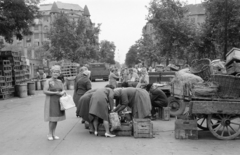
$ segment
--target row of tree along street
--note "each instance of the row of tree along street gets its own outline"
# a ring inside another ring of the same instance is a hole
[[[147,19],[153,26],[154,32],[154,40],[150,34],[143,34],[141,38],[133,45],[130,48],[126,56],[125,64],[129,65],[133,65],[142,60],[148,60],[149,65],[153,62],[161,62],[162,58],[166,60],[168,65],[168,60],[177,58],[180,59],[184,59],[189,64],[193,59],[206,57],[212,59],[221,58],[225,58],[226,53],[233,47],[240,47],[240,0],[205,0],[202,4],[205,9],[205,15],[206,17],[205,22],[198,26],[189,20],[188,15],[187,17],[188,10],[185,3],[183,3],[178,0],[154,0],[150,2],[148,9],[149,13]]]
[[[76,21],[69,19],[67,15],[63,13],[55,14],[55,19],[52,25],[48,34],[49,41],[44,42],[42,46],[35,48],[36,54],[43,58],[50,60],[58,60],[67,59],[73,62],[82,63],[87,60],[102,62],[113,64],[115,63],[114,58],[115,51],[116,47],[113,42],[108,41],[104,40],[99,43],[98,36],[100,32],[100,24],[95,25],[86,17],[82,16]],[[30,27],[35,25],[34,19],[41,18],[41,15],[37,6],[42,0],[1,0],[0,5],[1,12],[0,13],[0,35],[4,36],[5,40],[11,43],[14,35],[21,40],[24,35],[31,35]]]

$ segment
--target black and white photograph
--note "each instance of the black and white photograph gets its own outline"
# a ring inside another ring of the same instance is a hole
[[[240,0],[0,0],[0,155],[173,155],[239,155],[240,151],[239,143],[240,137]]]

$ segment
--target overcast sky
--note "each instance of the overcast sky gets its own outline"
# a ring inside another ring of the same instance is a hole
[[[43,3],[52,3],[55,1],[60,1],[66,3],[71,3],[80,5],[83,9],[86,4],[88,8],[91,15],[91,19],[93,23],[101,23],[100,41],[105,40],[112,41],[116,45],[115,60],[121,63],[125,63],[125,56],[129,49],[131,45],[132,45],[141,37],[142,33],[142,29],[146,22],[146,18],[148,11],[146,7],[149,4],[150,0],[44,0]],[[188,3],[191,4],[200,3],[202,0],[188,0]]]

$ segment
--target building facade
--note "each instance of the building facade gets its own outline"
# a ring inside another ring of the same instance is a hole
[[[205,11],[205,9],[202,3],[200,4],[194,4],[188,5],[185,7],[189,10],[188,11],[187,15],[190,21],[194,23],[197,27],[198,28],[199,28],[201,24],[205,22],[206,18]]]
[[[39,10],[42,16],[40,19],[36,19],[34,20],[35,24],[35,26],[31,27],[32,35],[26,36],[23,37],[23,40],[18,40],[15,38],[13,38],[13,42],[11,45],[5,42],[4,38],[0,36],[0,45],[6,45],[11,46],[18,47],[17,50],[22,53],[20,54],[25,57],[26,57],[27,61],[27,63],[30,67],[30,71],[32,78],[35,75],[37,66],[47,65],[45,61],[40,58],[38,53],[35,52],[35,49],[41,46],[46,41],[50,41],[47,36],[47,34],[49,31],[51,27],[54,20],[55,15],[61,12],[67,14],[70,20],[73,20],[77,21],[79,17],[84,16],[90,19],[90,15],[87,5],[83,8],[77,4],[63,3],[59,1],[58,1],[51,4],[42,4],[39,6]]]

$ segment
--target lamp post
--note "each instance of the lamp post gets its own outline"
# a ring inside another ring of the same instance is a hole
[[[223,57],[225,60],[227,52],[228,41],[228,37],[227,39],[228,35],[228,31],[227,33],[228,29],[228,0],[225,0],[225,17],[224,30],[225,28],[224,37],[224,43],[225,41],[224,46],[224,53]]]

